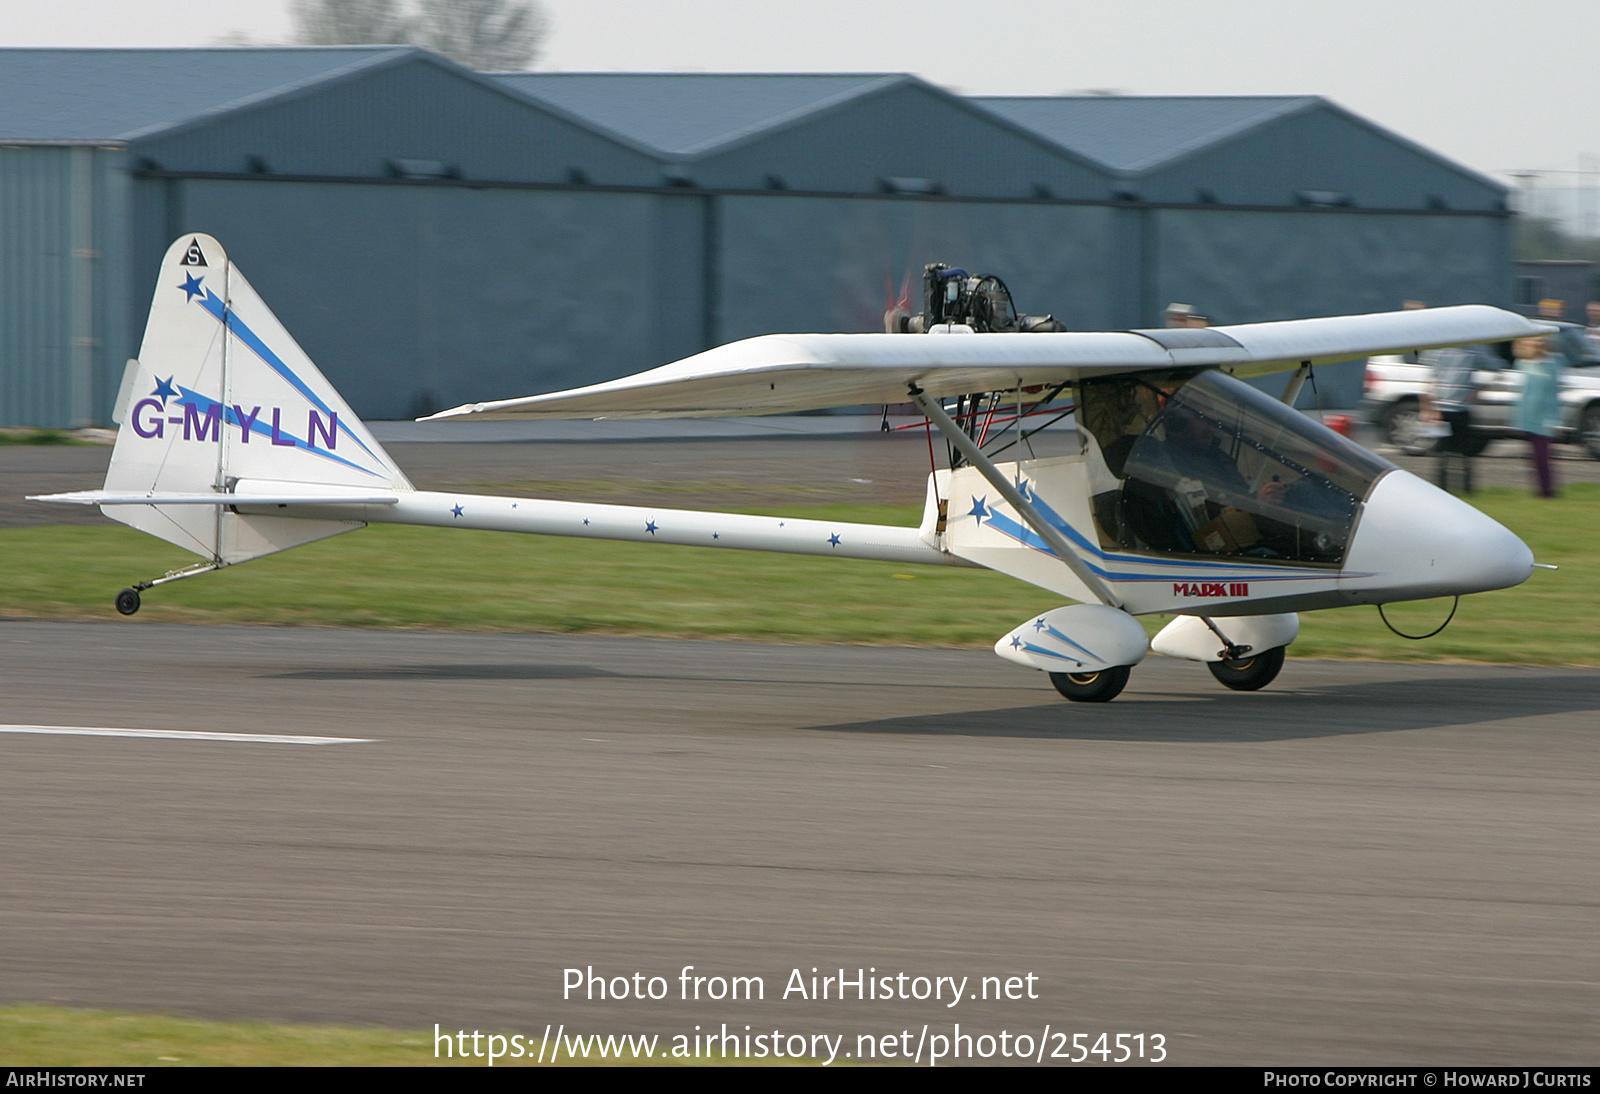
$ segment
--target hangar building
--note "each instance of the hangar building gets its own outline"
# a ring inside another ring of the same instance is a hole
[[[909,75],[478,74],[409,46],[182,50],[0,50],[0,424],[62,426],[107,421],[127,356],[136,352],[160,254],[175,236],[199,230],[216,236],[359,414],[372,419],[407,417],[466,401],[532,393],[620,376],[736,338],[769,332],[878,330],[883,309],[934,260],[1003,276],[1025,311],[1053,312],[1074,330],[1156,325],[1168,300],[1184,300],[1220,324],[1392,308],[1404,300],[1510,303],[1509,225],[1504,188],[1318,98],[962,98]],[[1324,378],[1324,397],[1348,403],[1359,395],[1359,372]]]

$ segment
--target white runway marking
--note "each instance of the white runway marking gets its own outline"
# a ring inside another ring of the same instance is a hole
[[[95,727],[18,725],[0,725],[0,733],[139,738],[285,744],[317,745],[359,743],[373,743],[377,739],[271,734],[265,734]]]

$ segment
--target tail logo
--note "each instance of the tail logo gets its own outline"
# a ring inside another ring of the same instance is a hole
[[[165,439],[165,426],[181,427],[183,441],[221,442],[223,424],[237,428],[239,443],[248,444],[253,434],[264,437],[274,446],[297,448],[319,454],[330,454],[337,448],[339,425],[337,412],[330,412],[326,420],[315,410],[309,410],[306,434],[303,439],[285,430],[282,407],[270,407],[270,426],[263,419],[263,407],[257,405],[247,412],[239,403],[227,409],[220,403],[187,389],[181,389],[181,397],[173,406],[182,408],[183,414],[169,414],[164,400],[155,396],[144,398],[133,406],[130,422],[135,433],[144,439]]]
[[[183,258],[180,262],[179,266],[202,267],[208,267],[208,264],[199,246],[197,238],[193,238],[189,245]]]

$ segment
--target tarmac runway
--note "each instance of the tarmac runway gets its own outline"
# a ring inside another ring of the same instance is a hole
[[[145,737],[0,732],[0,998],[209,1016],[519,1033],[735,1031],[856,1036],[908,1033],[906,1052],[933,1035],[1024,1033],[1054,1062],[1073,1034],[1141,1033],[1177,1064],[1595,1064],[1600,991],[1599,671],[1570,669],[1296,662],[1264,693],[1227,693],[1201,667],[1150,658],[1114,704],[1068,705],[1038,676],[978,651],[786,646],[637,639],[154,625],[134,620],[92,624],[0,621],[3,725],[159,730]],[[562,999],[566,968],[662,983],[662,1001]],[[811,973],[889,979],[894,999],[783,998],[796,969],[810,994]],[[695,977],[763,977],[764,1000],[681,1000],[681,968]],[[1018,998],[900,999],[945,975]],[[325,744],[185,738],[172,732],[365,739]]]

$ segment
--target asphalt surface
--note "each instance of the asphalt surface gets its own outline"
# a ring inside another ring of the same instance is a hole
[[[1594,1064],[1600,996],[1600,821],[1593,800],[1600,759],[1600,673],[1579,670],[1296,662],[1264,693],[1227,693],[1198,666],[1150,659],[1114,704],[1065,704],[1042,677],[978,652],[380,631],[168,626],[130,621],[99,624],[0,622],[0,682],[5,724],[360,737],[367,742],[319,745],[0,733],[0,998],[209,1016],[523,1033],[735,1030],[859,1035],[1026,1032],[1162,1034],[1173,1064]],[[783,989],[813,970],[895,976],[1034,977],[1035,999],[808,1001]],[[603,976],[662,976],[662,1002],[562,1000],[564,969],[591,967]],[[764,1001],[680,1001],[680,969],[764,978]]]

